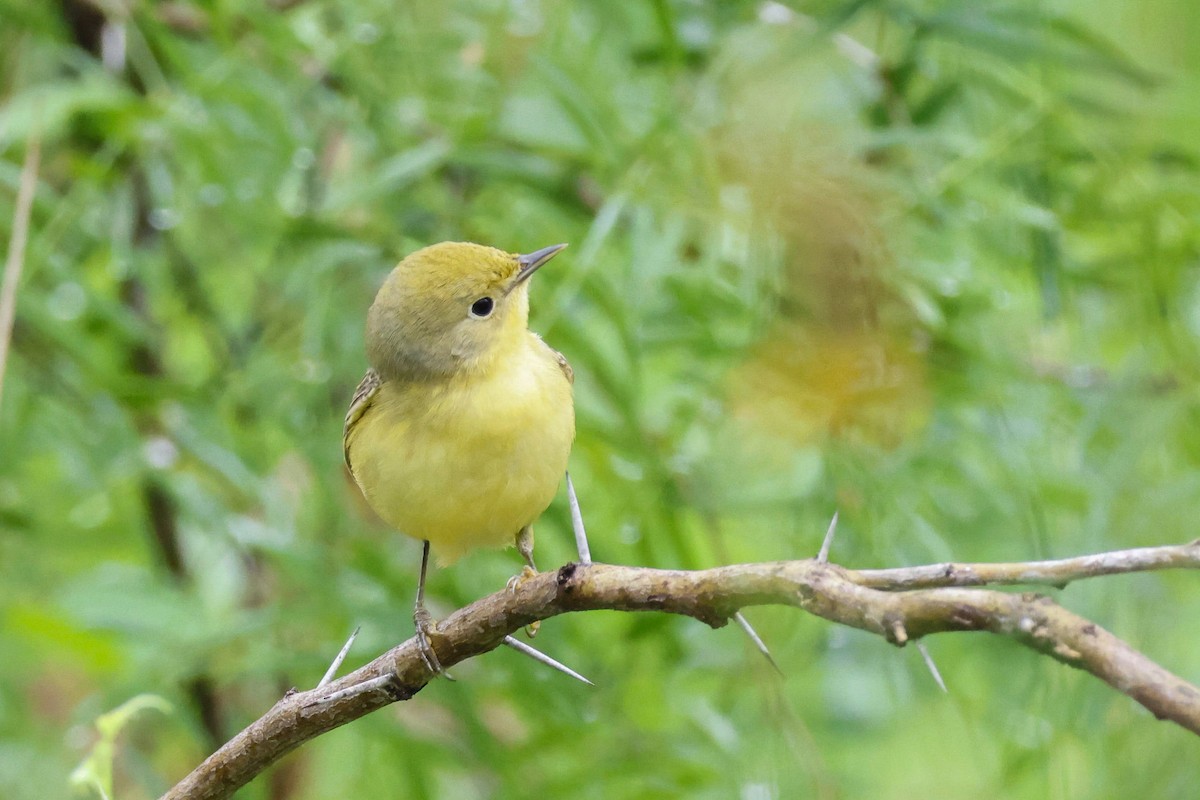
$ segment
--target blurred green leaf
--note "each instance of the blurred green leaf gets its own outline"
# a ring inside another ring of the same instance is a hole
[[[104,800],[114,799],[113,762],[116,756],[117,739],[124,729],[142,712],[153,710],[166,714],[172,713],[173,706],[160,696],[149,694],[143,694],[134,697],[111,711],[100,716],[96,721],[95,726],[99,736],[90,753],[70,775],[70,784],[77,789],[92,789]]]

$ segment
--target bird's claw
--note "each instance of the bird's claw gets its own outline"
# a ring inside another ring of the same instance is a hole
[[[528,580],[534,577],[539,573],[529,565],[525,565],[520,573],[511,577],[506,584],[506,588],[509,593],[514,593]]]
[[[427,609],[422,606],[414,610],[413,618],[420,655],[426,666],[434,675],[441,675],[451,681],[455,680],[441,665],[429,641],[429,633],[435,629],[435,624]]]
[[[531,565],[525,565],[520,573],[512,577],[507,581],[506,586],[507,591],[511,594],[516,592],[524,582],[538,575],[537,571]],[[525,627],[526,635],[530,638],[535,638],[540,627],[540,621],[534,621]]]

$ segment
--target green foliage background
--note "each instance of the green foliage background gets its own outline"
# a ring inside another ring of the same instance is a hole
[[[0,794],[14,798],[65,797],[75,765],[109,752],[116,798],[155,797],[291,686],[313,685],[352,627],[364,626],[349,663],[361,663],[408,636],[419,546],[373,522],[343,474],[339,434],[346,403],[364,368],[361,323],[376,286],[399,257],[424,243],[463,238],[522,252],[564,240],[573,245],[535,280],[533,326],[574,363],[580,428],[572,465],[598,560],[671,568],[813,555],[835,507],[842,515],[833,560],[862,567],[958,560],[1020,560],[1190,540],[1200,503],[1200,17],[1186,1],[776,2],[482,0],[452,4],[353,0],[100,3],[125,43],[110,69],[98,58],[96,6],[0,0],[0,229],[8,240],[21,162],[33,136],[45,147],[0,416]],[[951,690],[940,694],[915,653],[784,609],[750,612],[788,676],[779,681],[737,632],[674,618],[595,613],[549,620],[538,644],[597,681],[591,690],[502,651],[463,665],[413,699],[316,740],[241,792],[244,798],[573,796],[583,798],[1191,797],[1200,778],[1195,740],[1092,679],[1005,642],[967,634],[928,642]],[[1200,681],[1200,594],[1191,575],[1152,574],[1091,581],[1055,594],[1186,678]],[[478,554],[432,578],[437,614],[501,587],[519,564],[513,552]],[[538,525],[540,564],[558,565],[572,556],[562,497]],[[144,692],[170,702],[137,700],[141,712],[102,716]]]

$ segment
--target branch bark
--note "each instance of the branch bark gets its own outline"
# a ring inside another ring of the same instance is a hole
[[[862,585],[889,591],[955,586],[1012,585],[1045,585],[1060,588],[1080,579],[1144,571],[1185,568],[1200,569],[1200,539],[1187,544],[1130,549],[1064,559],[1032,562],[997,564],[947,563],[914,567],[854,571],[855,579]]]
[[[0,287],[0,396],[2,396],[8,354],[15,317],[16,301],[20,278],[23,267],[33,202],[37,184],[41,152],[40,134],[35,131],[28,144],[21,173],[2,283]]]
[[[690,616],[714,627],[723,626],[741,607],[770,604],[793,606],[831,621],[877,634],[898,646],[935,632],[984,631],[1008,637],[1065,664],[1089,672],[1154,713],[1200,735],[1200,690],[1164,669],[1114,635],[1039,594],[964,588],[985,583],[1035,582],[1060,585],[1085,577],[1166,568],[1200,568],[1200,540],[1184,545],[1127,551],[1060,561],[986,565],[939,565],[891,570],[856,571],[814,560],[735,565],[700,571],[673,571],[599,564],[571,565],[527,579],[514,591],[500,591],[459,610],[440,623],[430,641],[445,668],[500,646],[505,636],[530,623],[564,613],[593,610],[658,611]],[[163,798],[226,798],[276,760],[308,740],[394,702],[412,697],[432,678],[412,638],[345,677],[319,689],[288,693],[268,712],[218,750]]]

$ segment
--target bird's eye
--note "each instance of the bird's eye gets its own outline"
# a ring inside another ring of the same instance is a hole
[[[492,298],[484,296],[475,301],[470,308],[470,314],[477,318],[484,318],[490,315],[494,307],[494,302]]]

